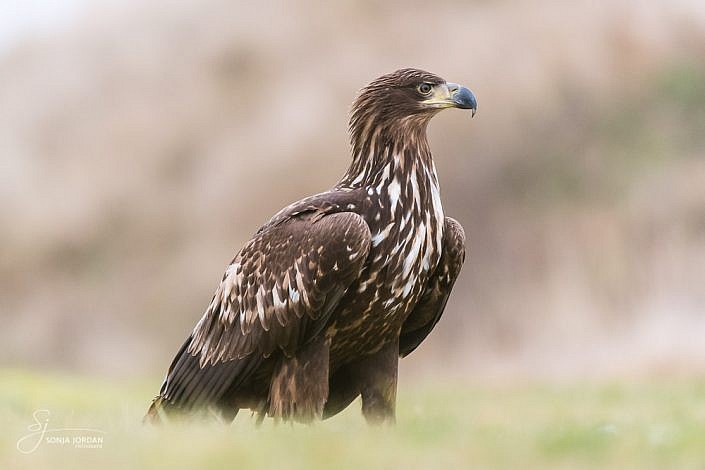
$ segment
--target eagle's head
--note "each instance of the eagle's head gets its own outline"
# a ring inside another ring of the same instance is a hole
[[[469,89],[453,83],[449,83],[437,75],[422,70],[406,68],[380,77],[361,90],[353,105],[350,123],[351,132],[388,125],[394,126],[402,122],[410,122],[424,124],[439,111],[446,108],[471,109],[473,117],[477,108],[476,98]]]

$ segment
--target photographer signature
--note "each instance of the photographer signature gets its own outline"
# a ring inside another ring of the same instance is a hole
[[[50,411],[45,409],[35,410],[33,414],[34,423],[30,424],[27,429],[29,433],[20,438],[17,442],[16,447],[18,451],[24,454],[29,454],[37,450],[42,443],[66,445],[71,444],[77,448],[102,448],[103,436],[106,432],[98,429],[90,428],[75,428],[71,427],[63,428],[49,428]]]

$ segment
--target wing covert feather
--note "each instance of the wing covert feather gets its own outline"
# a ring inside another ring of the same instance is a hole
[[[307,340],[311,332],[321,330],[333,310],[330,299],[338,300],[350,284],[359,274],[369,252],[371,235],[368,226],[359,215],[347,212],[326,215],[308,214],[303,217],[294,217],[258,234],[243,247],[230,264],[205,313],[194,329],[188,352],[199,356],[201,365],[241,358],[257,353],[267,357],[278,348],[288,354],[293,354],[302,339]],[[306,331],[301,339],[301,328]]]

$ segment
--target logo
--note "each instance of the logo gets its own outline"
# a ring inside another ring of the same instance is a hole
[[[34,422],[27,427],[29,433],[20,438],[16,443],[16,447],[19,452],[25,454],[29,454],[35,452],[42,444],[51,445],[67,446],[78,449],[95,449],[102,448],[104,436],[106,432],[98,429],[90,428],[49,428],[50,412],[51,411],[44,409],[34,411],[33,416]]]

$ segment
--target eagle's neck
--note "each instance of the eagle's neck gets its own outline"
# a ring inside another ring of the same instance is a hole
[[[347,172],[338,185],[339,188],[364,188],[368,204],[364,215],[372,234],[372,246],[403,260],[403,270],[395,283],[399,283],[399,291],[403,297],[409,294],[413,285],[409,280],[412,269],[418,269],[417,273],[426,272],[436,267],[442,248],[444,216],[437,177],[426,135],[426,122],[409,121],[393,128],[379,128],[362,135],[363,139],[353,142],[353,160]]]
[[[395,179],[399,181],[408,181],[412,174],[424,180],[433,179],[428,182],[437,186],[437,178],[426,134],[428,118],[410,117],[396,122],[392,125],[366,126],[351,129],[352,161],[347,171],[338,184],[338,187],[361,188],[359,187],[377,188]]]

